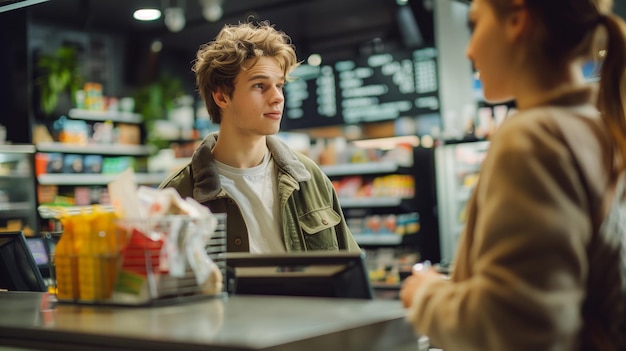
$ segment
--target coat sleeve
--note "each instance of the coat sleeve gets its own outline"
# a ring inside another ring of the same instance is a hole
[[[462,246],[457,254],[465,258],[456,265],[472,263],[462,271],[468,272],[465,277],[455,277],[450,281],[437,281],[422,285],[416,291],[407,317],[418,333],[429,336],[431,342],[448,351],[461,350],[567,350],[575,348],[578,333],[582,325],[581,310],[587,273],[586,245],[590,239],[591,225],[585,189],[581,183],[575,162],[564,144],[553,131],[534,124],[512,125],[512,120],[503,125],[493,141],[481,171],[481,178],[475,194],[475,216],[473,228],[467,228]]]

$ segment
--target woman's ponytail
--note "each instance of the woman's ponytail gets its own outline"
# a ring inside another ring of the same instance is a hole
[[[615,150],[620,161],[616,166],[616,169],[620,174],[626,171],[626,127],[626,27],[626,23],[619,16],[612,15],[601,15],[600,22],[606,28],[607,34],[607,42],[606,53],[603,60],[601,69],[600,88],[598,100],[598,108],[602,113],[603,118],[608,127],[615,146]]]

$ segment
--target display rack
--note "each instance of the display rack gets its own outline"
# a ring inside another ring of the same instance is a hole
[[[158,150],[152,145],[141,145],[140,137],[143,119],[140,114],[119,111],[70,109],[67,114],[67,118],[60,123],[59,139],[64,141],[40,142],[36,144],[36,171],[38,187],[38,203],[49,203],[68,202],[76,205],[107,204],[108,199],[106,185],[117,178],[118,174],[129,168],[133,168],[137,185],[156,186],[166,178],[167,174],[148,172],[148,158]],[[100,132],[96,139],[96,128]]]
[[[35,235],[38,231],[38,218],[36,210],[37,203],[35,190],[34,167],[33,167],[35,148],[33,145],[15,145],[1,144],[0,149],[0,225],[5,230],[19,230],[24,231],[25,235]]]
[[[347,196],[338,188],[339,202],[344,212],[348,225],[360,247],[366,252],[366,261],[376,294],[384,298],[397,297],[400,281],[413,263],[423,259],[429,259],[437,262],[439,254],[437,225],[435,215],[435,205],[433,150],[413,146],[411,161],[384,160],[348,164],[322,165],[321,168],[336,186],[341,186],[343,180],[352,177],[361,177],[364,185],[374,178],[390,175],[409,176],[414,180],[414,184],[407,186],[412,192],[404,192],[402,182],[399,189],[392,189],[391,192],[397,191],[398,195],[378,196],[363,196],[362,192],[355,196]],[[366,233],[361,228],[371,217],[380,219],[381,228],[385,226],[384,220],[396,218],[397,222],[388,227],[379,231],[371,231],[369,225]],[[415,216],[417,221],[404,222],[403,216]]]

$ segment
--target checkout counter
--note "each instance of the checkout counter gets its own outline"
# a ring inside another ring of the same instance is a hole
[[[0,292],[0,351],[11,346],[10,350],[160,350],[247,351],[251,350],[280,351],[294,350],[303,351],[358,351],[418,351],[417,337],[404,319],[405,312],[399,301],[271,296],[243,296],[207,297],[198,300],[153,307],[129,307],[95,306],[59,303],[52,294],[34,292]]]

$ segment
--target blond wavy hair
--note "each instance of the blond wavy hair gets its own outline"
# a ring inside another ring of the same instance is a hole
[[[288,82],[294,79],[289,75],[299,64],[296,57],[295,48],[287,34],[274,28],[268,21],[258,23],[248,22],[235,25],[225,25],[218,34],[214,40],[200,46],[192,70],[195,74],[197,87],[200,95],[204,99],[207,110],[213,123],[221,124],[221,111],[212,97],[212,93],[220,89],[228,96],[232,97],[236,78],[243,68],[243,63],[250,59],[254,59],[252,67],[260,57],[271,57],[276,59]]]

